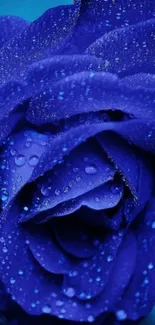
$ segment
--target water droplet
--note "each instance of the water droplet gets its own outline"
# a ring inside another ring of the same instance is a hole
[[[93,78],[95,74],[92,70],[89,75],[90,78]]]
[[[69,271],[69,277],[75,277],[79,274],[78,273],[77,271]]]
[[[64,289],[64,291],[65,295],[71,298],[74,296],[75,296],[75,289],[71,287]]]
[[[79,168],[75,167],[74,169],[73,167],[73,172],[77,173],[79,170]]]
[[[85,168],[85,172],[90,175],[96,174],[97,170],[96,166],[93,164],[89,165],[88,164]]]
[[[51,312],[51,307],[48,305],[47,305],[42,308],[42,312],[48,314]]]
[[[67,185],[64,189],[64,193],[67,193],[69,191],[69,187]]]
[[[7,253],[8,251],[9,250],[5,247],[2,248],[4,249],[2,249],[4,253]]]
[[[44,185],[41,187],[41,192],[44,196],[49,197],[51,194],[51,188],[49,185],[48,187]]]
[[[63,152],[67,152],[68,148],[64,146],[62,149]]]
[[[151,269],[149,270],[153,269],[153,264],[151,263],[148,264],[148,269]]]
[[[152,225],[152,229],[155,229],[155,221],[153,221]]]
[[[107,262],[111,262],[113,259],[113,258],[110,254],[107,258]]]
[[[12,148],[10,151],[11,155],[14,156],[17,154],[17,150]]]
[[[149,279],[146,277],[144,280],[144,284],[148,284],[149,283]]]
[[[15,284],[16,280],[12,277],[11,276],[10,281],[11,284]]]
[[[60,306],[64,305],[64,302],[61,300],[57,300],[56,302],[56,306]]]
[[[55,195],[59,196],[58,195],[60,194],[60,190],[58,189],[55,190]]]
[[[27,211],[29,210],[27,206],[24,206],[23,210],[24,208],[24,211],[28,212]]]
[[[18,154],[15,158],[15,164],[20,167],[24,165],[26,161],[26,159],[24,155],[20,154]]]
[[[117,319],[121,321],[121,320],[125,320],[127,317],[127,315],[125,311],[123,310],[118,310],[116,313],[116,315]]]
[[[114,184],[111,186],[111,191],[114,195],[115,194],[119,193],[120,189],[118,185]]]
[[[95,319],[93,315],[89,315],[88,318],[88,322],[94,322]]]
[[[76,181],[79,182],[81,181],[81,177],[80,176],[76,176]]]
[[[1,194],[0,197],[3,202],[7,201],[8,197],[8,192],[6,188],[2,188],[1,190]]]
[[[23,275],[23,271],[20,269],[18,272],[19,275]]]
[[[29,162],[28,160],[30,166],[32,166],[32,167],[37,165],[38,161],[39,161],[39,157],[37,155],[33,155],[29,158]]]

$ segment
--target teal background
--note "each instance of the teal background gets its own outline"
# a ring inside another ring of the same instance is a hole
[[[47,9],[51,7],[53,7],[64,4],[71,4],[74,2],[71,0],[0,0],[0,15],[14,15],[19,16],[26,19],[30,21],[34,20],[38,17]]]
[[[24,18],[29,21],[32,21],[38,18],[43,12],[49,8],[65,4],[72,4],[74,0],[0,0],[0,15],[15,15]],[[147,319],[139,324],[140,325],[155,325],[155,311],[153,311]]]

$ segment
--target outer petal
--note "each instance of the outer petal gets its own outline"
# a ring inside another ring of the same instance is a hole
[[[81,0],[81,8],[80,15],[76,29],[73,36],[72,43],[72,48],[70,43],[66,49],[72,53],[76,51],[83,53],[84,49],[97,39],[106,33],[117,28],[128,26],[154,17],[155,3],[151,0],[140,0],[137,2],[136,0],[132,1],[130,0],[126,1],[119,0],[115,1],[104,1],[100,0],[96,1],[91,0],[89,1]]]
[[[57,53],[64,44],[67,38],[71,36],[72,32],[77,20],[79,12],[79,4],[67,6],[62,6],[50,9],[45,12],[42,16],[32,23],[23,31],[16,37],[12,38],[5,48],[5,46],[1,49],[0,53],[1,71],[1,75],[0,79],[1,83],[5,82],[11,78],[23,75],[27,69],[30,64],[44,58],[48,55]]]
[[[151,310],[153,306],[155,298],[155,283],[154,278],[155,256],[154,250],[155,244],[155,207],[155,198],[153,197],[149,204],[147,210],[142,213],[137,220],[136,224],[132,226],[135,233],[137,244],[137,257],[136,268],[132,278],[122,298],[116,308],[124,309],[128,318],[135,320],[142,316],[147,315]]]
[[[18,17],[12,16],[0,16],[0,48],[8,41],[17,34],[21,32],[21,30],[27,27],[28,24],[29,23],[24,20]]]
[[[122,74],[120,75],[134,74],[138,72],[155,73],[155,63],[154,52],[155,40],[154,36],[155,26],[155,18],[135,25],[128,27],[115,30],[106,34],[89,46],[85,53],[88,54],[92,54],[100,57],[107,62],[107,66],[106,70],[110,72],[117,73]],[[127,59],[130,57],[130,60]]]

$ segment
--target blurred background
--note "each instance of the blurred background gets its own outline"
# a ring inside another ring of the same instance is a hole
[[[0,0],[0,15],[15,15],[23,18],[29,21],[32,21],[38,18],[43,12],[49,8],[65,4],[72,4],[74,0]],[[140,325],[155,325],[155,310],[151,312],[151,313],[147,319],[139,324]]]

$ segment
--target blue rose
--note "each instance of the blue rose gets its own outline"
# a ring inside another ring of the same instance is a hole
[[[0,279],[5,289],[3,291],[17,309],[16,316],[18,320],[22,309],[25,319],[30,316],[32,323],[41,321],[44,315],[49,322],[61,323],[78,322],[101,324],[118,324],[123,321],[127,324],[132,324],[149,313],[155,301],[154,273],[155,261],[155,194],[154,190],[155,118],[155,34],[154,1],[89,0],[91,1],[75,1],[74,5],[62,6],[48,10],[37,20],[30,24],[17,17],[0,17],[0,24],[0,162],[0,192],[1,214],[0,243]]]

